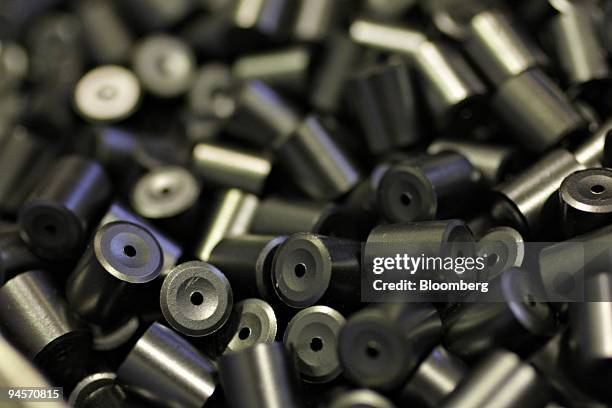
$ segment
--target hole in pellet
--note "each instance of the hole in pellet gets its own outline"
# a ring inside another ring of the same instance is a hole
[[[55,235],[57,233],[57,229],[55,225],[49,224],[44,226],[44,230],[47,234],[51,235]]]
[[[201,292],[196,291],[190,294],[190,301],[193,305],[198,306],[202,304],[204,300],[203,296]]]
[[[371,341],[367,343],[366,350],[366,355],[371,358],[374,359],[378,358],[380,354],[380,346],[377,342],[373,341]]]
[[[492,253],[487,256],[486,262],[488,266],[492,266],[496,264],[498,262],[499,258],[497,254],[496,253]]]
[[[317,352],[323,349],[323,342],[321,338],[317,337],[313,337],[310,343],[310,347],[312,351]]]
[[[125,245],[123,249],[124,254],[129,257],[134,257],[136,254],[136,249],[131,245]]]
[[[249,328],[248,327],[245,327],[241,328],[238,334],[239,339],[241,340],[245,340],[249,337],[251,332]]]
[[[295,276],[299,278],[303,277],[305,274],[307,269],[305,264],[301,263],[299,263],[295,265],[294,270]]]
[[[597,184],[595,185],[593,185],[590,190],[594,194],[601,194],[605,191],[605,187],[603,185]]]
[[[100,99],[106,100],[110,100],[114,98],[116,96],[117,92],[117,91],[114,87],[110,86],[103,86],[98,90],[97,95]]]
[[[401,194],[400,199],[401,203],[406,206],[410,206],[412,202],[412,198],[411,194],[405,192]]]

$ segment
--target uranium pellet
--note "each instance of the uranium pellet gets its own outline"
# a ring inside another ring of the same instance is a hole
[[[296,108],[269,86],[261,81],[255,80],[244,83],[237,89],[234,96],[235,104],[234,112],[228,120],[225,127],[230,134],[252,145],[260,147],[276,147],[283,143],[288,136],[296,129],[300,121],[300,115]]]
[[[133,53],[133,62],[134,72],[145,90],[161,98],[170,98],[179,96],[187,92],[195,78],[196,59],[190,48],[179,39],[168,35],[158,34],[144,38],[136,47]]]
[[[202,227],[203,231],[194,251],[197,258],[203,261],[208,261],[213,249],[223,238],[246,234],[252,221],[253,216],[258,206],[259,201],[257,196],[238,189],[226,189],[219,192],[213,200],[208,210],[208,219]]]
[[[350,77],[348,85],[348,97],[352,102],[356,119],[361,123],[370,151],[374,154],[384,153],[394,149],[413,145],[419,142],[418,115],[416,109],[415,92],[413,88],[407,65],[400,58],[390,60],[385,64],[368,67]]]
[[[295,17],[295,21],[293,24],[293,37],[299,41],[314,42],[319,42],[325,39],[333,29],[339,17],[340,12],[347,5],[345,1],[323,0],[300,0]]]
[[[437,346],[431,352],[419,365],[406,384],[402,386],[399,397],[403,403],[408,404],[412,406],[426,408],[433,408],[439,406],[446,397],[452,393],[468,372],[468,367],[463,361],[450,353],[442,346]]]
[[[335,199],[348,192],[360,181],[360,171],[354,161],[325,127],[320,118],[315,115],[309,115],[279,149],[278,158],[298,186],[312,198],[320,200]]]
[[[377,194],[378,205],[382,214],[388,220],[392,222],[405,222],[449,218],[457,215],[457,209],[466,206],[477,192],[480,179],[480,174],[463,154],[451,152],[443,152],[435,155],[409,160],[392,165],[385,173],[381,179]]]
[[[103,406],[111,408],[123,408],[127,397],[125,392],[116,382],[117,378],[116,374],[111,372],[102,372],[89,375],[81,380],[70,394],[68,398],[68,403],[75,408],[91,408],[97,406]]]
[[[215,332],[227,321],[232,310],[233,302],[233,293],[229,282],[223,273],[214,266],[200,261],[190,261],[177,266],[165,277],[160,294],[160,304],[163,315],[171,326],[179,332],[188,336],[197,337],[205,336]]]
[[[205,180],[220,186],[238,188],[254,194],[261,194],[266,186],[266,182],[272,169],[272,160],[268,155],[229,146],[207,143],[198,143],[193,150],[193,164],[197,171]]]
[[[255,298],[248,298],[236,304],[230,318],[234,322],[228,322],[228,326],[232,329],[230,338],[223,351],[224,354],[235,352],[246,349],[260,343],[271,343],[275,341],[277,333],[278,325],[277,319],[273,308],[263,300]]]
[[[274,256],[272,278],[274,290],[277,296],[287,305],[294,308],[304,308],[320,302],[331,305],[342,310],[351,309],[360,283],[360,254],[361,246],[358,242],[350,240],[323,236],[307,233],[298,233],[290,236],[280,245]]]
[[[340,332],[338,350],[345,376],[353,382],[365,387],[389,391],[396,389],[406,382],[412,372],[440,340],[442,327],[438,313],[432,305],[427,303],[388,303],[365,308],[351,316]]]
[[[287,356],[281,343],[274,342],[269,344],[258,344],[243,350],[223,356],[219,361],[219,377],[229,408],[241,408],[247,406],[254,408],[296,408],[301,406],[296,397],[296,387],[294,383],[294,375],[291,370]]]
[[[128,390],[134,390],[153,403],[163,404],[172,408],[187,407],[199,408],[212,396],[216,386],[214,375],[214,369],[212,363],[188,342],[175,332],[158,323],[153,323],[137,342],[118,369],[117,373],[120,384],[125,385]]]
[[[509,79],[519,75],[530,68],[543,67],[547,65],[547,58],[544,54],[524,33],[511,18],[499,11],[487,10],[477,14],[471,19],[468,31],[468,36],[465,42],[465,47],[472,58],[485,74],[490,81],[498,87]]]
[[[492,99],[492,104],[503,122],[511,129],[517,140],[525,150],[537,152],[542,152],[551,148],[567,138],[577,137],[582,133],[586,133],[587,123],[571,103],[568,96],[548,77],[540,69],[534,68],[509,79],[497,89]]]
[[[56,381],[78,381],[85,373],[83,364],[87,359],[91,349],[91,334],[86,325],[69,308],[48,273],[41,271],[29,271],[20,274],[5,283],[0,289],[0,326],[2,331],[22,352]],[[32,293],[36,293],[36,299],[32,298]]]
[[[480,280],[491,282],[507,269],[515,267],[521,267],[525,258],[526,245],[522,236],[518,231],[510,227],[497,227],[487,231],[485,235],[481,237],[476,246],[476,254],[484,258],[485,267],[479,275]]]
[[[567,238],[586,233],[612,221],[612,170],[604,168],[592,168],[573,173],[564,179],[559,189],[559,198],[561,210],[561,218],[564,234]]]
[[[495,351],[478,365],[449,397],[440,405],[445,408],[458,407],[466,408],[513,407],[517,406],[526,407],[544,407],[548,401],[548,389],[539,376],[538,372],[533,366],[523,363],[517,355],[506,351]]]
[[[241,235],[223,239],[213,248],[208,261],[222,270],[231,284],[236,298],[260,297],[268,300],[273,293],[272,280],[272,260],[279,246],[285,241],[286,237],[282,236],[250,235]]]
[[[66,286],[66,295],[69,303],[80,316],[89,321],[107,326],[119,324],[139,312],[139,302],[134,302],[134,297],[145,298],[153,286],[152,282],[160,275],[163,265],[163,253],[155,237],[146,229],[138,225],[122,221],[107,223],[99,228],[76,267],[69,277]]]
[[[357,407],[370,408],[395,408],[395,405],[388,399],[384,396],[370,389],[364,388],[363,389],[359,389],[348,391],[339,395],[332,400],[329,405],[329,408],[353,408]]]
[[[337,349],[339,333],[345,323],[344,317],[338,311],[326,306],[313,306],[302,310],[295,315],[287,325],[283,338],[283,342],[289,353],[293,354],[297,360],[298,369],[303,380],[308,382],[319,383],[331,381],[340,375],[342,371]]]
[[[40,181],[37,187],[32,191],[19,212],[19,223],[23,239],[40,255],[51,259],[71,258],[82,247],[90,229],[98,219],[111,194],[111,184],[103,168],[96,162],[80,156],[67,156],[58,161],[48,175]]]
[[[233,23],[241,29],[250,30],[275,38],[282,37],[287,34],[289,24],[288,17],[290,17],[291,8],[289,0],[266,0],[254,2],[247,0],[237,0],[233,6]]]

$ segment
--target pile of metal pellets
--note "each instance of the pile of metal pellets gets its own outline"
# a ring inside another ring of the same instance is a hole
[[[612,405],[612,168],[612,52],[612,1],[590,0],[0,0],[0,407],[149,408],[401,408],[601,408]],[[386,245],[424,244],[436,257],[458,241],[467,255],[487,257],[487,269],[470,279],[489,284],[501,298],[406,301],[362,297],[370,261]]]

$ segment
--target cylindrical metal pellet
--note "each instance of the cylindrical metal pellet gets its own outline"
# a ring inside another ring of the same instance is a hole
[[[372,390],[364,388],[345,392],[339,395],[331,401],[328,407],[331,408],[353,408],[357,407],[364,408],[395,408],[395,405],[388,399],[382,395]]]
[[[69,303],[79,315],[89,321],[105,325],[113,325],[129,319],[138,311],[139,302],[135,302],[134,296],[146,297],[148,291],[152,286],[152,282],[160,275],[163,264],[163,253],[154,236],[143,227],[127,222],[119,221],[106,224],[97,231],[81,259],[68,279],[66,287],[66,295]]]
[[[521,74],[528,69],[546,66],[547,58],[541,50],[517,28],[517,24],[508,17],[499,11],[488,10],[477,14],[470,21],[468,38],[466,39],[465,46],[471,57],[494,85],[499,86],[509,79]]]
[[[235,111],[228,121],[226,127],[229,133],[253,145],[260,147],[276,147],[283,143],[288,136],[298,127],[300,118],[296,109],[292,106],[270,87],[261,81],[249,81],[241,86],[236,92],[235,99]]]
[[[346,7],[345,1],[327,0],[300,0],[295,17],[295,21],[293,25],[293,37],[299,41],[318,42],[324,40],[328,35],[337,19],[340,9]]]
[[[378,206],[383,216],[391,222],[405,222],[421,220],[444,219],[457,215],[473,197],[477,190],[480,174],[463,155],[452,152],[443,152],[436,155],[423,157],[394,164],[385,173],[381,179],[377,194]]]
[[[525,256],[525,243],[521,234],[513,228],[504,226],[491,229],[477,242],[477,256],[484,258],[485,268],[478,274],[481,281],[492,281],[507,269],[515,267],[521,267]]]
[[[91,348],[91,334],[84,323],[79,320],[68,307],[45,271],[30,271],[18,275],[4,284],[0,289],[0,326],[3,334],[10,338],[19,349],[55,380],[79,380],[84,374],[85,363]]]
[[[222,270],[231,284],[236,299],[242,299],[250,297],[260,297],[268,300],[273,293],[271,276],[273,258],[279,246],[285,241],[286,237],[282,236],[248,235],[241,235],[223,239],[213,248],[208,261]]]
[[[556,84],[539,69],[531,69],[508,80],[498,88],[492,99],[492,103],[499,116],[512,131],[523,148],[531,151],[542,152],[556,145],[564,139],[586,132],[587,126],[586,122],[571,104],[568,97],[560,90]]]
[[[427,154],[434,155],[446,151],[456,152],[466,157],[473,166],[480,171],[485,182],[489,185],[494,185],[503,181],[509,171],[513,170],[519,157],[517,149],[509,145],[501,145],[477,142],[465,140],[442,139],[435,139],[429,146],[427,150]]]
[[[419,142],[418,117],[416,109],[415,93],[408,72],[408,67],[401,59],[397,58],[391,60],[385,64],[366,68],[358,72],[351,77],[348,86],[347,98],[351,101],[356,118],[361,124],[370,151],[374,154],[385,153],[394,149],[413,145]]]
[[[137,342],[117,371],[120,382],[152,401],[174,408],[201,408],[215,391],[214,369],[212,363],[184,339],[180,335],[158,323],[153,323]]]
[[[294,381],[294,375],[290,368],[289,363],[281,343],[259,344],[243,350],[223,356],[219,361],[219,371],[220,381],[229,407],[234,408],[250,407],[255,408],[296,408],[300,406],[296,397]]]
[[[205,180],[221,186],[238,188],[256,194],[262,194],[267,180],[272,168],[272,161],[267,155],[254,153],[243,149],[207,143],[198,143],[193,150],[193,163],[198,172]]]
[[[360,243],[350,240],[329,237],[306,233],[296,233],[286,239],[277,250],[274,256],[272,277],[274,290],[280,299],[290,307],[301,308],[311,306],[318,302],[331,305],[339,309],[350,308],[358,298],[360,279]]]
[[[241,29],[253,30],[274,38],[281,36],[288,30],[288,19],[291,9],[291,2],[287,0],[265,0],[259,1],[239,0],[234,3],[233,16],[232,14],[234,24]]]
[[[68,398],[68,402],[72,408],[89,408],[97,406],[102,406],[110,408],[121,408],[125,406],[126,395],[124,391],[117,385],[116,381],[117,377],[115,373],[109,372],[100,372],[87,376],[81,380],[70,394]]]
[[[437,346],[432,351],[419,365],[412,375],[409,380],[402,388],[400,392],[400,398],[403,403],[412,406],[426,408],[434,408],[440,405],[443,400],[450,394],[451,394],[464,377],[468,371],[467,366],[459,359],[450,353],[442,346]]]
[[[239,351],[253,346],[259,343],[270,343],[274,342],[277,334],[277,319],[273,308],[263,300],[254,298],[248,298],[236,304],[230,320],[235,320],[235,322],[227,324],[233,328],[232,334],[223,352],[225,354]]]
[[[334,139],[327,129],[325,129],[319,117],[312,115],[305,118],[299,127],[278,150],[278,159],[292,176],[295,183],[307,194],[314,199],[323,200],[335,199],[348,192],[357,184],[360,179],[359,169],[348,154]]]
[[[96,221],[110,197],[111,191],[110,182],[104,170],[98,163],[79,156],[68,156],[60,160],[30,195],[19,211],[19,222],[23,238],[36,252],[45,257],[57,259],[73,257],[86,240],[89,230]]]
[[[522,363],[519,357],[512,353],[505,351],[496,351],[474,369],[474,370],[444,402],[441,406],[445,408],[477,408],[522,407],[535,408],[544,407],[548,401],[547,389],[533,366]]]
[[[559,196],[561,211],[561,218],[564,234],[567,238],[583,234],[604,225],[612,224],[612,170],[604,168],[594,168],[576,172],[566,177],[559,189]]]
[[[19,227],[13,224],[0,226],[0,286],[7,280],[18,274],[25,271],[37,269],[43,266],[45,262],[33,253],[20,236]]]
[[[233,295],[231,286],[224,274],[212,265],[199,261],[190,261],[179,265],[172,270],[164,280],[160,295],[160,304],[163,315],[171,326],[176,330],[186,335],[196,337],[206,336],[218,330],[227,320],[232,310],[233,302]]]
[[[204,226],[202,235],[194,251],[197,258],[203,261],[208,261],[211,253],[214,248],[223,238],[246,234],[254,214],[258,206],[258,198],[254,195],[250,194],[238,189],[228,189],[220,191],[208,211],[209,218]]]
[[[365,387],[391,391],[404,384],[418,364],[440,340],[442,326],[438,313],[430,303],[388,303],[366,308],[352,315],[340,332],[338,349],[345,376],[353,382]]]
[[[145,90],[160,98],[170,98],[179,96],[187,92],[195,79],[196,59],[190,48],[179,39],[165,34],[157,34],[145,38],[136,46],[133,52],[133,60],[134,72]]]
[[[338,355],[337,347],[339,333],[345,323],[344,317],[338,311],[326,306],[312,306],[297,313],[288,324],[284,334],[283,341],[289,353],[293,354],[297,361],[297,367],[302,379],[308,382],[321,383],[331,381],[340,375],[342,369]]]

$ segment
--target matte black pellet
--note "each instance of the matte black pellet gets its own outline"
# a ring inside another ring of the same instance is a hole
[[[85,374],[87,358],[91,348],[91,334],[84,323],[77,318],[61,296],[48,274],[42,271],[29,271],[18,275],[7,282],[0,289],[0,326],[3,334],[13,341],[20,350],[55,381],[77,381]]]
[[[548,389],[533,366],[523,363],[517,355],[506,351],[495,351],[478,365],[446,400],[442,403],[441,407],[448,408],[454,407],[469,408],[519,407],[527,407],[531,408],[544,407],[548,401]]]
[[[417,104],[407,64],[397,57],[384,64],[367,67],[353,75],[349,81],[348,86],[347,98],[351,101],[356,118],[361,124],[370,151],[374,154],[385,153],[394,149],[413,145],[419,142],[418,115],[416,110]]]
[[[398,388],[406,382],[412,372],[440,340],[442,326],[437,311],[430,303],[388,303],[366,308],[350,316],[339,337],[338,349],[345,376],[351,381],[365,387],[389,391]]]
[[[299,0],[292,29],[293,36],[297,41],[319,42],[325,39],[335,27],[335,24],[339,18],[339,12],[346,8],[347,2],[343,1],[327,0]]]
[[[514,170],[519,164],[519,150],[510,145],[492,144],[466,140],[457,140],[442,138],[433,141],[427,149],[427,154],[434,155],[446,151],[450,151],[458,153],[466,157],[469,161],[482,175],[484,180],[487,184],[492,186],[503,181],[510,171]]]
[[[545,227],[549,222],[551,215],[547,210],[552,204],[552,196],[558,189],[564,178],[576,171],[584,168],[582,164],[578,162],[573,154],[564,149],[555,149],[546,155],[512,179],[494,188],[499,197],[499,201],[495,206],[494,211],[497,217],[509,223],[527,237],[534,237],[542,234]]]
[[[185,335],[196,337],[206,336],[218,330],[227,320],[232,310],[233,302],[233,295],[231,286],[224,274],[212,265],[199,261],[191,261],[181,264],[174,268],[164,280],[160,295],[160,302],[162,313],[170,325],[176,330]]]
[[[332,223],[334,218],[340,211],[338,207],[331,203],[327,203],[289,199],[278,197],[268,197],[260,202],[253,216],[249,230],[253,234],[263,234],[286,235],[299,232],[325,233],[328,224]]]
[[[291,91],[300,92],[304,90],[308,76],[311,59],[311,53],[308,48],[301,46],[295,46],[287,48],[249,55],[245,55],[235,60],[232,66],[232,76],[238,81],[260,80],[272,86]]]
[[[569,304],[570,330],[574,367],[583,375],[578,381],[594,394],[608,401],[612,400],[612,394],[609,389],[609,385],[605,379],[612,375],[610,364],[612,357],[612,328],[610,324],[610,316],[612,316],[612,274],[607,271],[601,271],[585,277],[584,289],[585,293],[584,302],[575,302]]]
[[[135,214],[119,203],[115,202],[111,206],[100,222],[100,226],[116,221],[124,221],[139,225],[148,231],[154,236],[161,248],[163,253],[163,266],[160,276],[164,277],[176,264],[178,260],[183,255],[183,250],[181,246],[149,223]]]
[[[566,177],[559,189],[559,197],[564,236],[569,237],[580,235],[612,222],[612,170],[604,168],[594,168],[576,172]]]
[[[133,62],[134,72],[145,90],[160,98],[170,98],[179,96],[187,92],[195,78],[196,60],[190,48],[179,39],[165,34],[157,34],[145,38],[137,44],[133,53]]]
[[[8,226],[0,226],[0,286],[6,281],[19,273],[40,268],[46,263],[33,253],[20,236],[18,225],[10,225]]]
[[[324,126],[320,118],[315,115],[308,115],[297,129],[278,150],[278,159],[293,178],[294,182],[307,194],[314,199],[322,200],[335,199],[348,192],[360,181],[360,172],[355,162]]]
[[[347,80],[362,54],[360,47],[352,41],[349,37],[342,33],[333,33],[325,42],[323,55],[317,69],[314,74],[311,87],[310,100],[313,106],[324,112],[336,112],[340,106],[344,93]],[[308,3],[308,0],[304,0],[303,3]]]
[[[117,377],[115,373],[109,372],[100,372],[87,376],[81,380],[70,394],[68,398],[68,402],[72,408],[92,408],[98,406],[102,406],[112,408],[121,408],[125,406],[125,401],[127,397],[124,391],[117,385],[116,381]]]
[[[439,406],[446,397],[454,391],[454,390],[463,379],[468,371],[467,366],[459,359],[450,353],[442,346],[437,346],[431,352],[419,365],[408,381],[401,389],[399,398],[404,404],[417,407],[428,408],[433,408]]]
[[[138,225],[122,221],[107,223],[99,228],[74,270],[68,278],[66,286],[66,296],[70,305],[80,316],[89,321],[107,326],[120,324],[138,312],[147,290],[153,287],[152,282],[160,275],[163,264],[163,253],[156,239],[149,231]],[[134,296],[140,296],[141,302],[134,302]]]
[[[385,173],[381,179],[377,194],[378,206],[382,215],[391,222],[402,222],[448,218],[458,214],[459,209],[463,210],[477,190],[481,175],[463,155],[452,152],[443,152],[430,156],[426,155],[421,157],[392,165]]]
[[[422,89],[435,124],[438,129],[454,129],[458,126],[469,128],[475,122],[477,114],[485,110],[481,100],[486,92],[486,87],[459,51],[452,47],[445,41],[426,41],[419,44],[414,55],[414,63],[416,71],[422,83]]]
[[[214,375],[214,369],[212,363],[188,342],[175,332],[158,323],[153,323],[137,342],[117,371],[119,381],[129,389],[135,391],[154,403],[160,403],[173,408],[199,408],[212,396],[216,386]]]
[[[20,209],[18,219],[23,239],[30,245],[37,254],[51,259],[72,258],[83,246],[90,228],[96,223],[111,195],[111,187],[110,182],[103,168],[96,162],[80,156],[66,156],[57,162],[50,171],[30,194],[25,203]]]
[[[465,47],[472,58],[494,85],[501,86],[508,80],[532,68],[547,66],[547,58],[541,50],[523,32],[516,22],[508,16],[497,10],[486,10],[475,15],[471,20],[469,25],[468,36],[465,41]]]
[[[219,192],[213,200],[207,210],[208,218],[203,226],[203,231],[194,251],[197,258],[203,261],[208,261],[211,253],[214,248],[223,238],[246,234],[259,201],[255,195],[247,193],[238,189],[224,189]]]
[[[550,41],[566,83],[569,87],[569,92],[572,96],[582,98],[592,103],[601,104],[601,100],[606,98],[612,84],[611,71],[605,55],[601,40],[597,31],[597,24],[588,5],[583,5],[567,1],[560,1],[557,8],[558,12],[549,19],[549,24]],[[603,105],[608,106],[604,100]]]
[[[257,297],[268,299],[273,295],[272,282],[272,260],[279,246],[285,241],[286,237],[282,236],[250,235],[239,235],[222,239],[214,248],[211,253],[208,261],[222,270],[227,277],[237,298]]]
[[[290,236],[283,242],[274,255],[272,276],[274,289],[279,298],[290,307],[303,308],[319,303],[327,304],[339,309],[350,308],[355,301],[360,282],[360,244],[355,241],[306,233],[298,233]]]
[[[302,379],[308,382],[319,383],[331,381],[340,375],[342,371],[337,349],[339,332],[346,322],[344,318],[338,311],[326,306],[313,306],[302,310],[295,315],[287,325],[283,338],[283,342],[289,353],[294,355],[297,360],[297,367]]]
[[[492,104],[500,118],[512,131],[517,140],[524,149],[536,152],[542,152],[556,145],[566,138],[576,137],[587,132],[587,123],[571,103],[567,95],[563,93],[556,84],[539,69],[533,68],[509,79],[497,89],[492,99]]]
[[[286,139],[299,125],[300,115],[296,108],[284,99],[273,89],[261,81],[256,80],[247,82],[240,86],[234,94],[235,104],[234,112],[227,122],[226,129],[232,135],[253,145],[261,147],[276,147],[283,143]]]
[[[364,388],[365,389],[359,389],[348,391],[339,395],[331,401],[328,407],[331,408],[353,408],[357,407],[364,408],[395,408],[395,405],[388,399],[384,396],[372,390]]]
[[[198,217],[198,201],[201,191],[200,183],[191,172],[181,166],[163,166],[155,168],[141,177],[134,186],[130,197],[131,205],[137,214],[159,225],[161,229],[174,236],[189,236],[189,228]]]
[[[286,0],[264,0],[255,2],[248,0],[239,0],[234,3],[233,16],[233,21],[236,26],[242,29],[254,30],[270,37],[280,37],[287,33],[289,23],[288,18],[291,12],[290,1]]]
[[[15,215],[29,194],[39,181],[39,173],[45,171],[51,164],[54,154],[50,144],[24,127],[18,126],[13,129],[0,144],[0,180],[0,213]]]
[[[525,258],[525,243],[521,234],[513,228],[509,227],[497,227],[488,231],[477,243],[476,248],[477,248],[476,255],[485,259],[485,267],[480,276],[481,281],[492,281],[504,271],[507,269],[515,267],[521,267]]]
[[[112,3],[102,0],[88,0],[77,3],[77,14],[83,23],[83,28],[90,55],[94,58],[97,63],[104,64],[108,64],[125,62],[133,44],[133,37],[130,31]]]
[[[230,319],[236,319],[235,323],[229,324],[234,330],[230,339],[224,351],[225,354],[240,351],[248,348],[260,343],[270,343],[274,342],[277,334],[277,319],[273,308],[263,300],[254,298],[250,298],[237,303]]]
[[[223,120],[231,116],[235,108],[235,102],[232,96],[232,88],[234,80],[229,69],[226,65],[218,63],[210,63],[201,66],[195,75],[194,82],[188,92],[189,107],[192,112],[199,117]]]
[[[220,186],[238,188],[254,194],[261,194],[272,169],[272,161],[268,154],[258,153],[240,148],[209,143],[198,143],[193,149],[193,164],[197,171],[205,180]]]
[[[503,347],[524,355],[533,351],[547,339],[555,333],[558,324],[556,312],[550,304],[541,301],[541,295],[532,288],[529,283],[530,275],[528,271],[515,268],[507,269],[500,277],[495,284],[499,285],[504,302],[494,302],[467,303],[443,316],[444,336],[443,344],[454,354],[467,360],[473,361],[481,357],[490,350],[497,347]],[[488,291],[493,292],[495,288],[491,287]]]
[[[82,77],[75,88],[74,97],[74,105],[77,112],[86,120],[94,122],[111,123],[120,121],[129,117],[137,110],[141,99],[141,86],[137,78],[131,70],[115,65],[104,65],[93,69]]]
[[[236,408],[250,407],[255,408],[296,408],[301,406],[296,397],[296,393],[293,374],[281,343],[274,342],[269,344],[258,344],[243,350],[223,356],[219,361],[219,378],[229,407]]]

